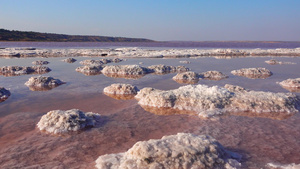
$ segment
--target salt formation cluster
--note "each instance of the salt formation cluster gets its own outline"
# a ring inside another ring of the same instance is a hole
[[[4,88],[5,87],[0,87],[0,102],[1,102],[5,100],[11,95],[10,91]]]
[[[32,64],[37,65],[45,65],[50,63],[47,61],[39,60],[37,61],[32,62]]]
[[[116,63],[123,61],[122,59],[118,58],[114,58],[112,59],[107,59],[93,60],[94,59],[90,60],[85,60],[80,62],[80,64],[85,65],[101,65],[113,62]]]
[[[43,66],[33,66],[29,67],[13,66],[5,66],[0,68],[0,75],[9,76],[15,76],[27,74],[43,74],[51,71],[51,69],[47,67]]]
[[[186,85],[188,86],[183,86],[177,89],[164,91],[152,88],[142,88],[135,97],[140,105],[155,107],[159,108],[162,107],[172,108],[182,110],[189,110],[197,112],[201,117],[209,117],[225,113],[236,112],[250,112],[262,114],[275,113],[283,113],[290,114],[298,112],[297,108],[300,108],[300,99],[296,95],[289,93],[276,93],[257,91],[250,91],[238,86],[227,85],[223,88],[217,86],[209,87],[205,85]]]
[[[135,86],[128,84],[124,84],[116,83],[118,84],[113,84],[109,86],[104,88],[104,93],[112,94],[123,95],[133,95],[137,94],[138,88]]]
[[[65,83],[58,79],[54,79],[53,77],[43,76],[39,76],[35,77],[32,77],[24,84],[29,87],[33,90],[37,90],[47,88],[51,89],[56,87],[60,85]]]
[[[61,60],[68,63],[73,63],[77,61],[76,59],[72,58],[68,58]]]
[[[297,63],[290,62],[286,62],[278,61],[274,59],[270,59],[272,60],[264,61],[267,63],[271,65],[282,64],[295,64]]]
[[[300,78],[295,78],[297,79],[288,79],[281,82],[279,84],[284,87],[293,88],[300,88]]]
[[[183,66],[176,66],[178,67],[163,65],[164,64],[160,64],[158,65],[154,65],[148,66],[149,72],[153,72],[159,74],[163,74],[177,72],[185,72],[189,70],[189,69]]]
[[[173,77],[173,81],[174,80],[179,83],[187,83],[194,84],[198,82],[200,78],[204,79],[213,80],[220,80],[225,78],[229,78],[221,72],[217,71],[209,71],[202,73],[198,73],[200,74],[190,71],[187,72],[179,73],[175,76]]]
[[[146,141],[140,141],[133,145],[127,152],[116,154],[111,154],[100,156],[96,161],[96,168],[101,169],[107,168],[114,169],[122,168],[139,169],[153,169],[157,168],[172,169],[178,168],[187,169],[193,168],[230,169],[236,169],[241,167],[241,165],[238,161],[241,156],[227,150],[213,138],[205,135],[195,135],[188,133],[179,133],[176,135],[165,136],[160,139],[153,139]]]
[[[250,78],[255,78],[253,79],[260,78],[266,78],[272,75],[272,72],[269,70],[265,68],[242,68],[244,69],[234,70],[230,72],[234,75],[241,76],[242,76]]]
[[[86,75],[94,75],[101,74],[101,70],[103,69],[103,66],[99,65],[87,65],[85,66],[81,66],[77,68],[76,69],[77,72],[80,72]]]
[[[77,131],[78,131],[85,128],[94,127],[96,123],[100,117],[100,116],[101,115],[90,112],[85,113],[77,109],[73,109],[65,111],[59,110],[53,110],[42,116],[41,120],[38,122],[37,126],[40,130],[55,134],[63,134],[68,132]]]
[[[140,75],[147,74],[149,70],[146,68],[142,67],[138,65],[108,65],[110,66],[105,66],[102,71],[102,72],[105,76],[107,74],[111,74],[128,75]]]

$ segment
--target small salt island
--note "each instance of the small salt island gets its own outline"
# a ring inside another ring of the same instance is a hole
[[[51,90],[52,89],[60,85],[64,84],[66,83],[58,79],[54,79],[53,77],[45,76],[36,76],[38,77],[33,77],[29,78],[29,80],[24,84],[30,88],[30,90],[37,91]]]

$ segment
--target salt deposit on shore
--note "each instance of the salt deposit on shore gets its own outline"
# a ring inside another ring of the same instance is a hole
[[[61,134],[74,131],[78,131],[83,129],[85,128],[94,127],[96,123],[96,122],[100,117],[100,115],[95,113],[89,112],[86,113],[81,111],[77,109],[73,109],[65,111],[59,110],[55,110],[51,111],[44,115],[42,117],[38,123],[37,126],[40,130],[55,134]]]
[[[42,74],[50,72],[51,70],[50,68],[43,66],[33,66],[29,67],[15,66],[5,66],[0,68],[0,75],[7,76],[16,76],[28,74]]]
[[[24,84],[30,88],[30,90],[37,91],[49,90],[65,83],[58,79],[54,79],[53,77],[43,76],[39,76],[35,77],[32,77]]]
[[[242,76],[253,79],[261,78],[264,79],[272,75],[272,72],[269,70],[265,68],[242,68],[244,69],[234,70],[230,72],[234,75],[241,76]]]
[[[233,56],[233,57],[238,56],[300,56],[300,48],[289,49],[285,48],[271,49],[213,49],[172,49],[160,50],[144,49],[132,47],[127,48],[103,49],[37,49],[33,50],[24,48],[25,49],[20,50],[20,48],[9,48],[1,49],[0,56],[21,57],[63,57],[67,56],[71,57],[76,56],[97,56],[120,57],[137,58],[135,57],[144,58],[153,58],[172,57],[176,58],[185,57],[192,57],[215,56],[224,56],[228,57]]]
[[[37,65],[46,65],[50,63],[48,61],[38,60],[37,61],[33,61],[32,64]]]
[[[135,97],[140,105],[142,105],[160,108],[172,108],[182,110],[188,110],[197,112],[199,116],[206,117],[210,117],[226,113],[237,112],[242,114],[250,112],[254,114],[256,113],[260,116],[273,117],[277,115],[281,117],[282,114],[289,115],[296,113],[300,107],[300,98],[290,93],[276,93],[257,91],[250,91],[238,86],[227,85],[223,88],[217,86],[209,87],[205,85],[186,85],[188,86],[183,86],[177,89],[164,91],[152,88],[142,88]]]
[[[197,73],[190,71],[187,72],[179,73],[175,76],[172,79],[177,82],[180,83],[185,83],[194,84],[198,82],[199,81],[199,77]]]
[[[77,60],[73,58],[67,58],[62,60],[63,62],[72,63],[76,62]]]
[[[153,168],[163,168],[167,169],[180,168],[184,169],[197,168],[204,168],[215,169],[219,168],[230,169],[236,169],[241,167],[241,165],[238,161],[241,157],[241,156],[225,149],[221,144],[211,137],[204,135],[195,135],[188,133],[179,133],[176,135],[165,136],[160,139],[153,139],[146,141],[140,141],[133,145],[127,152],[116,154],[111,154],[100,156],[96,161],[96,167],[99,169],[111,168],[109,169],[128,168],[144,169]]]
[[[2,102],[7,99],[8,99],[8,98],[11,94],[9,90],[5,89],[4,87],[0,87],[0,102]]]

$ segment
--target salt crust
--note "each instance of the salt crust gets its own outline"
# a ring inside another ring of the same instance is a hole
[[[225,78],[229,78],[221,72],[217,71],[209,71],[202,73],[198,73],[200,74],[190,71],[187,72],[179,73],[175,76],[172,79],[179,83],[187,83],[194,84],[198,82],[199,78],[201,78],[211,80],[220,80]]]
[[[265,166],[271,169],[300,169],[300,164],[295,164],[295,163],[284,165],[277,164],[271,163],[269,163]]]
[[[34,50],[23,48],[20,51],[20,48],[8,48],[2,49],[0,54],[1,56],[22,57],[60,57],[67,56],[71,57],[76,56],[102,56],[125,57],[129,57],[134,58],[138,57],[142,58],[149,57],[155,58],[168,57],[192,57],[215,56],[300,56],[300,48],[295,48],[287,49],[289,48],[266,49],[219,49],[170,49],[162,50],[144,49],[133,47],[127,48],[105,49],[36,49]]]
[[[153,139],[146,141],[140,141],[133,145],[127,152],[116,154],[111,154],[100,156],[96,161],[96,167],[99,169],[117,169],[121,168],[140,169],[181,169],[196,169],[200,168],[223,169],[236,169],[241,167],[241,165],[238,161],[241,157],[240,155],[226,150],[223,146],[210,136],[202,135],[195,135],[188,133],[179,133],[176,135],[165,136],[160,139]]]
[[[73,63],[77,61],[76,59],[72,58],[68,58],[61,60],[68,63]]]
[[[124,84],[116,83],[104,88],[104,93],[120,95],[133,95],[137,94],[138,89],[137,87],[130,84]]]
[[[271,65],[282,64],[295,64],[297,63],[290,62],[286,62],[278,61],[274,59],[269,60],[265,61],[267,63]]]
[[[77,109],[73,109],[65,111],[59,110],[53,110],[42,116],[41,120],[38,122],[37,126],[40,130],[55,134],[63,134],[68,132],[77,131],[78,131],[85,128],[94,127],[96,122],[100,117],[100,116],[101,115],[90,112],[85,113]]]
[[[250,78],[266,78],[272,75],[272,72],[269,70],[265,68],[242,68],[244,69],[234,70],[230,72],[234,75],[241,76],[242,76]]]
[[[103,74],[112,74],[129,75],[140,75],[147,74],[149,71],[149,69],[142,67],[138,65],[108,65],[110,66],[105,66],[102,71]]]
[[[300,88],[300,78],[295,78],[297,79],[288,79],[281,82],[279,84],[284,87],[293,88]]]
[[[113,62],[116,63],[123,61],[123,60],[118,58],[114,58],[112,59],[107,59],[93,60],[94,59],[89,60],[85,60],[80,62],[80,64],[85,65],[101,65]]]
[[[38,60],[37,61],[33,61],[32,64],[37,65],[45,65],[50,63],[48,61]]]
[[[58,86],[62,84],[64,84],[64,82],[62,82],[62,81],[58,79],[54,79],[53,77],[45,76],[36,76],[38,77],[33,77],[29,78],[29,79],[25,84],[26,86],[33,87],[41,88],[46,87],[53,88]]]
[[[199,116],[205,117],[211,117],[216,115],[220,115],[224,113],[237,112],[270,113],[283,113],[290,114],[298,112],[297,108],[300,108],[300,99],[296,95],[289,93],[276,93],[257,91],[252,91],[244,89],[241,87],[226,84],[224,88],[216,86],[210,87],[203,85],[191,85],[183,86],[177,89],[165,91],[152,88],[142,88],[135,97],[140,105],[160,108],[167,107],[182,110],[188,110],[197,112]]]
[[[80,72],[86,75],[94,75],[101,74],[101,70],[102,70],[104,66],[98,65],[87,65],[85,66],[81,66],[77,68],[76,69],[77,72]]]
[[[4,88],[5,87],[0,87],[0,102],[1,102],[5,100],[11,95],[10,91]]]
[[[33,66],[29,67],[13,66],[5,66],[0,68],[0,75],[9,76],[16,76],[28,74],[43,74],[51,71],[51,69],[47,67],[43,66]]]
[[[158,65],[154,65],[148,66],[149,72],[152,72],[160,74],[168,73],[177,72],[185,72],[189,70],[189,69],[183,66],[176,66],[178,67],[163,65],[164,64],[160,64]]]

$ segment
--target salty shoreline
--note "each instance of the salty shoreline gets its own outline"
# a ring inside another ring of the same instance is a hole
[[[29,47],[27,48],[0,48],[0,57],[63,57],[88,56],[113,57],[130,58],[178,58],[201,57],[218,57],[227,56],[235,57],[242,56],[240,57],[257,56],[300,56],[300,48],[288,48],[266,49],[259,49],[261,48],[253,49],[164,49],[162,50],[146,49],[134,47],[119,48],[103,49],[43,49]]]

